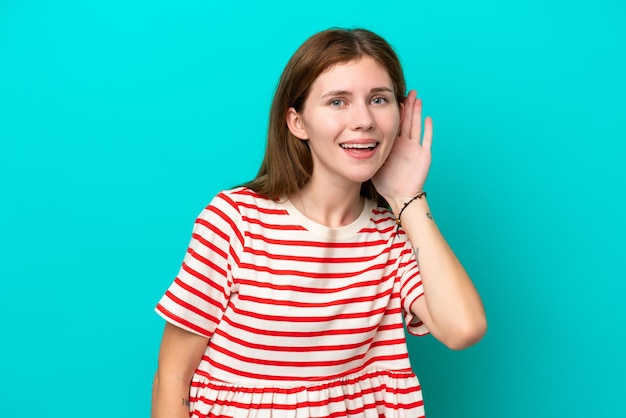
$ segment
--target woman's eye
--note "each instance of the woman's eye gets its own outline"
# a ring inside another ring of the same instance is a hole
[[[343,105],[344,104],[343,100],[339,99],[334,99],[330,101],[329,104],[334,107],[339,107]]]
[[[387,99],[383,97],[377,97],[373,99],[372,98],[372,103],[375,104],[383,104],[387,103]]]

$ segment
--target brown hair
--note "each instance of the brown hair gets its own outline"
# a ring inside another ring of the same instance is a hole
[[[271,107],[266,149],[264,159],[256,177],[244,185],[256,192],[272,199],[288,196],[302,188],[312,176],[313,164],[307,141],[302,141],[291,134],[285,122],[288,108],[293,107],[297,112],[301,112],[312,84],[320,74],[334,65],[351,61],[364,56],[372,57],[376,61],[387,71],[393,83],[397,103],[403,103],[406,86],[400,62],[392,47],[380,36],[368,30],[362,29],[330,29],[315,34],[303,43],[290,59],[280,78]],[[389,206],[376,191],[371,180],[362,183],[361,194],[385,206]]]

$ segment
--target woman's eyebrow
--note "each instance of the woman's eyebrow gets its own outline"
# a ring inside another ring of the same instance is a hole
[[[346,90],[332,90],[322,95],[321,98],[324,98],[334,96],[347,96],[352,95],[352,93]]]
[[[371,90],[372,93],[376,93],[385,92],[394,93],[393,89],[389,88],[390,87],[376,87]]]
[[[321,98],[323,98],[335,96],[351,96],[352,92],[345,90],[332,90],[322,95]],[[393,89],[390,88],[385,86],[381,86],[383,87],[376,87],[371,89],[369,93],[375,93],[386,92],[393,93]]]

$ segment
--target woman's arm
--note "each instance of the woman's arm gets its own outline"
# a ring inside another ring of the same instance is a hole
[[[411,91],[401,106],[401,129],[388,158],[372,180],[379,193],[387,200],[396,216],[401,216],[401,223],[409,238],[419,264],[424,291],[424,297],[417,298],[410,310],[421,319],[435,337],[452,349],[463,349],[475,343],[486,333],[486,319],[482,302],[470,278],[436,226],[425,197],[414,200],[405,207],[405,204],[422,191],[430,168],[433,125],[431,118],[425,118],[423,138],[420,142],[422,127],[422,101],[416,97],[416,91]]]
[[[420,318],[429,329],[433,336],[452,349],[462,349],[474,344],[480,340],[486,331],[487,324],[483,305],[479,295],[468,275],[440,232],[431,214],[426,198],[422,197],[409,204],[402,213],[401,224],[409,238],[419,265],[425,295],[417,299],[411,307],[411,311]],[[396,215],[408,199],[394,202],[389,202]]]
[[[205,351],[208,342],[207,338],[189,332],[169,323],[166,323],[161,343],[158,360],[158,367],[154,379],[152,397],[152,418],[189,418],[189,394],[191,379]]]

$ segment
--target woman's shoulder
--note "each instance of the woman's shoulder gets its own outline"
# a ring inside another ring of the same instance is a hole
[[[221,190],[212,200],[227,200],[232,202],[235,204],[244,204],[256,203],[260,205],[270,205],[275,204],[278,202],[258,193],[247,187],[243,186],[239,186],[233,188]]]
[[[240,186],[229,189],[225,189],[217,193],[213,198],[206,209],[216,208],[229,211],[235,211],[241,214],[252,211],[267,212],[278,211],[283,210],[280,200],[271,199],[264,195],[260,194],[245,186]]]
[[[282,212],[279,206],[280,202],[272,200],[245,187],[236,187],[229,189],[225,189],[214,194],[210,201],[200,212],[197,216],[195,223],[198,225],[202,225],[218,233],[241,229],[243,224],[251,223],[272,213],[277,214]]]

